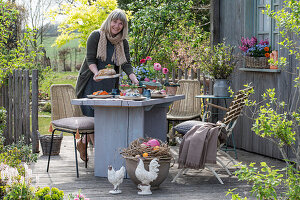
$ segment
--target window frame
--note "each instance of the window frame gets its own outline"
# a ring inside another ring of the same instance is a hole
[[[267,4],[269,4],[270,3],[258,4],[260,3],[258,2],[262,0],[256,0],[255,2],[254,0],[254,15],[255,31],[254,35],[259,39],[257,40],[261,40],[261,38],[266,39],[268,38],[273,50],[279,50],[279,43],[278,45],[279,39],[279,31],[277,27],[276,29],[276,23],[274,19],[269,17],[266,18],[269,19],[270,19],[269,24],[269,30],[267,31],[259,31],[260,22],[259,17],[261,15],[265,15],[261,13],[259,13],[260,9],[261,8],[265,9]],[[271,9],[274,10],[276,6],[279,10],[281,5],[281,0],[270,0]],[[263,22],[264,26],[266,24],[264,20]],[[269,35],[266,37],[264,37],[264,35]],[[263,0],[266,1],[268,0]],[[276,39],[277,36],[277,41]]]

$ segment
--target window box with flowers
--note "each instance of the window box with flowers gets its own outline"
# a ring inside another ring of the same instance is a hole
[[[241,41],[241,45],[239,48],[243,51],[245,56],[244,56],[247,69],[248,68],[270,69],[268,62],[270,55],[271,51],[271,47],[268,40],[261,40],[258,44],[258,41],[256,37],[252,37],[251,39],[242,37]]]

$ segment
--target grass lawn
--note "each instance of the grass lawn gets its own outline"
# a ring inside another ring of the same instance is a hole
[[[58,51],[61,51],[65,49],[69,49],[70,53],[66,56],[66,64],[72,67],[73,71],[73,67],[77,65],[82,63],[83,60],[85,55],[85,51],[84,48],[78,48],[79,43],[79,39],[77,39],[70,41],[66,44],[59,48],[56,46],[52,46],[56,40],[56,36],[46,36],[43,41],[43,45],[46,51],[46,55],[50,58],[52,65],[58,65],[57,67],[62,70],[62,64],[59,60],[59,56],[60,52]],[[76,50],[80,52],[76,53]],[[76,55],[76,59],[75,61],[75,57]]]

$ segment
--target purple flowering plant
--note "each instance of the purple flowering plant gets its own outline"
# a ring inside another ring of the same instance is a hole
[[[241,46],[238,47],[243,51],[246,56],[255,57],[270,57],[271,49],[271,47],[268,40],[261,40],[258,44],[258,41],[256,37],[252,37],[251,39],[242,37],[241,42]]]

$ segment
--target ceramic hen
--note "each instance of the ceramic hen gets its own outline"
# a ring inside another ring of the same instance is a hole
[[[150,183],[156,179],[158,175],[159,169],[158,159],[156,158],[155,158],[150,162],[149,167],[149,171],[148,171],[145,169],[143,160],[140,158],[139,157],[139,162],[136,169],[135,174],[136,178],[142,183],[137,187],[142,190],[137,194],[146,195],[152,194],[151,190],[150,189]]]
[[[119,170],[115,171],[113,167],[111,165],[109,166],[108,167],[108,180],[112,185],[113,183],[114,189],[108,192],[111,194],[118,194],[123,192],[120,189],[119,191],[119,186],[123,181],[125,173],[125,169],[123,165]]]

